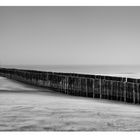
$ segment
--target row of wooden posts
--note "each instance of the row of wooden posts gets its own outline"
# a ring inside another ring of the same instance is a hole
[[[91,75],[83,74],[69,73],[49,72],[44,72],[32,70],[11,69],[4,68],[0,68],[0,76],[2,76],[18,81],[37,86],[43,87],[59,92],[66,94],[77,96],[81,96],[85,97],[96,98],[114,100],[132,103],[139,104],[140,104],[140,79],[137,79],[122,77],[105,76],[101,75]]]

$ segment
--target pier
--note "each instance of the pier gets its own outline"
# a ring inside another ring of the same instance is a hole
[[[58,92],[70,95],[76,96],[80,96],[92,98],[97,98],[101,99],[114,100],[118,101],[131,103],[136,104],[140,104],[140,79],[129,78],[125,77],[116,77],[112,76],[96,75],[85,74],[71,73],[51,72],[47,72],[32,70],[14,69],[4,68],[0,68],[0,76],[1,76],[21,82],[28,84],[45,88]]]

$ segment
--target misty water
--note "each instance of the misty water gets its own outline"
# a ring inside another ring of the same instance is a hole
[[[27,69],[32,70],[47,71],[60,72],[76,73],[93,74],[93,75],[96,74],[109,75],[123,77],[140,78],[140,65],[7,65],[2,67],[13,68]]]
[[[0,131],[68,131],[105,131],[109,130],[110,131],[129,130],[133,131],[140,130],[140,105],[135,105],[108,101],[89,98],[71,96],[53,92],[45,89],[37,88],[33,87],[20,83],[1,77],[0,80]]]

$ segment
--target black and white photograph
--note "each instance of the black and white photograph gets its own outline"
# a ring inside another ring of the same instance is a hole
[[[23,132],[27,131],[64,132],[68,131],[81,132],[105,132],[140,131],[140,6],[0,6],[0,132],[16,131]]]

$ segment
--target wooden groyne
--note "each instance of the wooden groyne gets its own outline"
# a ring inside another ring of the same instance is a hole
[[[70,73],[50,72],[44,72],[40,71],[30,70],[14,69],[0,68],[0,76],[7,77],[7,78],[22,82],[33,85],[38,86],[44,87],[52,90],[66,94],[77,96],[81,96],[85,97],[96,98],[112,100],[127,102],[136,104],[140,104],[140,79],[136,79],[123,77],[115,77],[111,76],[95,75],[82,74]]]

